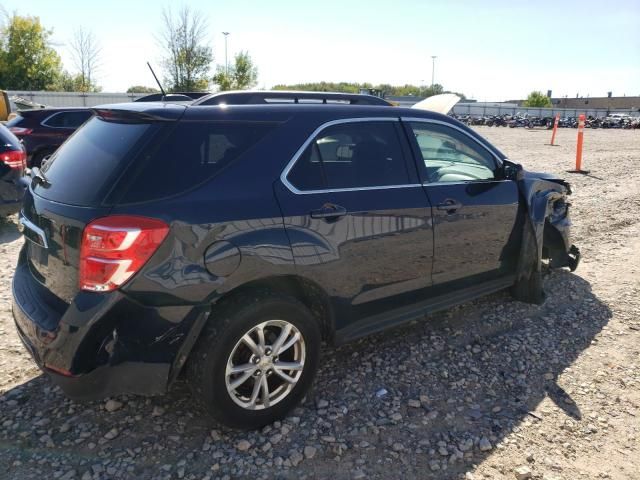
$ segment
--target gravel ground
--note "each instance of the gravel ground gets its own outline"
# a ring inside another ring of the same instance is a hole
[[[556,270],[544,278],[548,299],[543,306],[522,305],[503,292],[432,316],[428,320],[335,349],[325,348],[314,392],[290,417],[258,432],[227,431],[205,420],[203,411],[192,402],[184,384],[178,383],[167,396],[152,398],[123,396],[100,402],[78,404],[66,399],[36,368],[16,337],[10,311],[10,279],[21,242],[13,218],[0,223],[0,464],[0,478],[114,479],[119,478],[207,479],[220,478],[310,478],[565,479],[640,479],[640,174],[640,131],[585,131],[585,168],[591,169],[591,176],[565,174],[573,165],[576,130],[560,129],[556,147],[546,146],[550,131],[479,127],[480,131],[512,158],[532,170],[557,172],[571,179],[576,191],[572,199],[575,241],[583,251],[583,262],[575,274]]]

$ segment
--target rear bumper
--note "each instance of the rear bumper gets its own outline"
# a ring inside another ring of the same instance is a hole
[[[165,393],[170,366],[166,364],[153,364],[137,362],[129,362],[114,366],[106,366],[100,367],[89,373],[76,377],[69,377],[51,372],[47,372],[52,381],[61,388],[66,395],[77,400],[95,400],[119,394],[158,395]]]
[[[123,393],[153,395],[164,393],[188,354],[187,343],[196,320],[202,317],[202,310],[192,306],[144,307],[118,291],[105,294],[80,292],[69,305],[53,298],[50,291],[34,279],[22,253],[13,280],[13,317],[21,340],[40,368],[70,397],[83,400],[96,399]]]
[[[53,383],[60,387],[67,396],[76,400],[94,400],[125,393],[144,395],[157,395],[165,393],[171,365],[167,363],[157,364],[142,362],[126,362],[115,365],[106,365],[100,366],[87,373],[78,375],[64,374],[53,370],[45,365],[41,356],[43,352],[37,348],[20,326],[30,321],[26,314],[14,300],[13,305],[13,314],[19,336],[23,344],[41,370],[46,373]],[[51,368],[57,368],[51,364]]]

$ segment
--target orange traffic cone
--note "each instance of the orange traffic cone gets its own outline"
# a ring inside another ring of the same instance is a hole
[[[577,139],[576,160],[576,166],[575,170],[568,170],[569,173],[576,173],[587,174],[590,172],[586,170],[582,170],[582,158],[583,142],[584,132],[585,118],[585,114],[579,114],[578,133]]]

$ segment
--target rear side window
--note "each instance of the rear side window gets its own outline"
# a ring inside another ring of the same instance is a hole
[[[131,174],[127,172],[130,182],[126,187],[126,192],[121,201],[129,203],[153,200],[182,193],[203,183],[257,144],[264,136],[274,128],[275,123],[239,122],[235,123],[221,122],[195,122],[183,121],[174,126],[167,137],[151,148],[140,158]]]
[[[100,204],[131,157],[132,153],[148,131],[154,128],[151,124],[133,123],[128,124],[109,122],[93,117],[87,124],[68,139],[55,153],[42,169],[51,185],[45,187],[38,185],[35,192],[42,197],[63,203],[86,206]]]
[[[287,178],[292,185],[301,191],[310,190],[360,188],[382,186],[401,185],[409,183],[409,176],[395,122],[383,121],[379,122],[357,122],[343,123],[326,128],[312,141],[291,170]]]
[[[83,124],[92,114],[88,111],[70,111],[66,112],[59,112],[46,119],[43,123],[43,125],[56,128],[77,128]]]

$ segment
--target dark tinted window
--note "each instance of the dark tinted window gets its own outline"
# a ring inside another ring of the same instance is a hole
[[[130,175],[131,184],[127,186],[123,202],[138,202],[165,197],[181,193],[206,181],[259,142],[276,125],[271,123],[255,123],[189,122],[185,121],[177,124],[164,140],[144,154],[144,158],[136,165],[135,171]]]
[[[423,159],[425,171],[428,181],[433,183],[439,182],[480,181],[494,179],[496,165],[493,156],[483,147],[468,136],[452,128],[443,125],[419,122],[410,123]]]
[[[288,181],[299,190],[312,190],[327,189],[326,179],[320,157],[317,152],[318,148],[316,142],[312,142],[295,164],[287,176]]]
[[[87,111],[70,111],[66,112],[60,112],[52,116],[45,120],[44,124],[51,127],[62,128],[76,128],[83,124],[91,115],[91,112]]]
[[[130,157],[130,153],[148,130],[152,128],[150,124],[125,124],[109,122],[94,117],[87,124],[68,139],[54,154],[49,162],[42,168],[51,185],[46,188],[37,185],[36,193],[46,198],[63,203],[79,205],[93,205],[101,203],[113,182],[119,175]]]
[[[395,122],[383,121],[381,122],[353,122],[335,125],[322,131],[308,147],[288,175],[289,181],[297,188],[301,190],[353,188],[409,184],[409,178]]]

